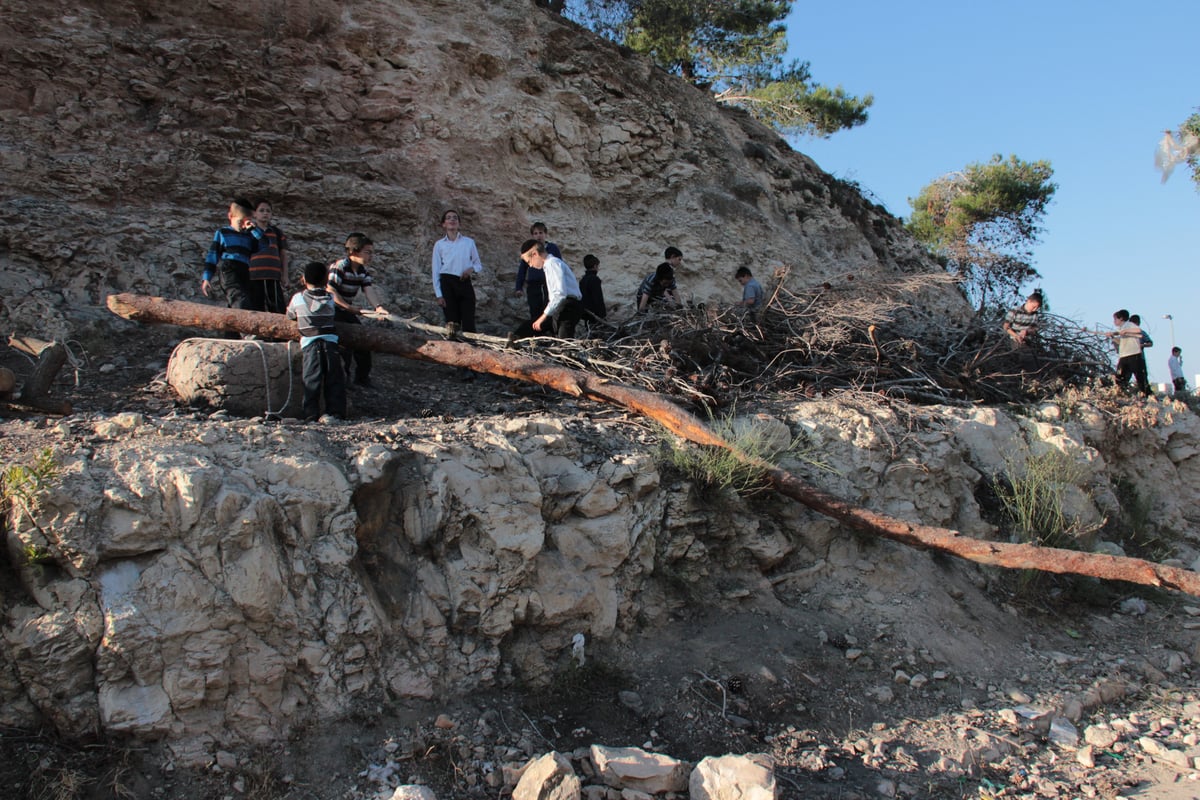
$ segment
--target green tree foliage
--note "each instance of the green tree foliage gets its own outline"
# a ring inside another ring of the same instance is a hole
[[[785,64],[786,28],[783,21],[791,10],[791,0],[581,0],[568,6],[571,15],[589,27],[651,58],[662,67],[711,92],[720,101],[746,108],[751,114],[782,131],[824,136],[865,123],[872,96],[854,97],[840,87],[830,88],[813,82],[808,62],[793,61]]]
[[[1032,265],[1032,250],[1038,240],[1045,211],[1057,188],[1051,180],[1053,171],[1048,161],[1027,162],[1011,155],[1007,160],[997,154],[988,163],[972,163],[962,171],[938,178],[923,188],[918,197],[908,199],[913,212],[907,226],[910,232],[946,263],[948,268],[959,276],[968,298],[981,310],[1004,306],[1019,297],[1021,285],[1039,275]]]

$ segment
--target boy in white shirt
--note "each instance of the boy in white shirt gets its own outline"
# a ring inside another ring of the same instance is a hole
[[[461,234],[459,230],[460,220],[458,212],[451,209],[443,213],[440,224],[446,235],[434,244],[432,259],[432,275],[436,301],[443,311],[449,334],[460,332],[476,333],[475,309],[476,298],[472,283],[472,277],[482,274],[482,267],[475,243],[472,239]]]

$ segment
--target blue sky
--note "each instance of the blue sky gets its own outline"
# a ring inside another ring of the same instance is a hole
[[[1194,57],[1200,5],[1179,2],[1168,9],[1114,0],[1081,4],[1052,0],[1011,2],[927,0],[911,3],[854,0],[826,3],[797,1],[788,20],[789,57],[809,61],[815,81],[876,97],[867,124],[824,140],[793,137],[790,143],[834,176],[854,181],[895,216],[909,217],[908,199],[934,178],[997,154],[1051,162],[1058,187],[1035,258],[1052,311],[1089,325],[1110,325],[1112,312],[1121,307],[1140,314],[1156,345],[1146,352],[1153,382],[1166,382],[1172,325],[1162,315],[1172,314],[1175,343],[1181,347],[1190,386],[1200,369],[1200,198],[1187,168],[1179,167],[1164,185],[1153,165],[1153,154],[1165,128],[1176,128],[1200,103],[1200,70]]]

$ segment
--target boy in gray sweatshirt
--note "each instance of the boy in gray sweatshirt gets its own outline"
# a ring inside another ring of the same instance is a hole
[[[326,289],[328,268],[324,263],[314,261],[307,264],[304,271],[305,291],[294,294],[286,310],[287,318],[296,319],[301,337],[304,394],[303,401],[304,421],[309,422],[320,419],[320,398],[324,397],[326,414],[336,418],[344,418],[346,414],[345,374],[338,347],[338,338],[334,322],[335,302]]]

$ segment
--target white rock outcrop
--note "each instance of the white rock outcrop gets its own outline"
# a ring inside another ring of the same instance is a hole
[[[696,766],[689,778],[689,800],[773,800],[776,796],[776,785],[773,760],[764,753],[703,758]]]
[[[924,554],[888,542],[871,546],[794,503],[708,491],[676,478],[665,483],[651,450],[598,430],[584,420],[480,418],[453,423],[397,424],[372,441],[330,437],[319,427],[123,416],[69,419],[57,427],[60,472],[34,518],[20,517],[7,542],[10,563],[19,566],[20,586],[6,588],[0,694],[5,725],[48,723],[65,734],[82,738],[102,731],[166,739],[182,761],[204,762],[214,749],[279,740],[293,723],[339,715],[357,699],[381,693],[421,699],[517,679],[537,683],[572,660],[572,637],[584,633],[590,651],[665,622],[678,601],[664,586],[690,586],[708,602],[772,607],[805,593],[845,615],[864,602],[919,641],[923,624],[954,624],[959,638],[999,627],[981,604],[970,618],[937,586],[948,579]],[[770,426],[791,429],[808,449],[784,462],[826,489],[885,513],[992,537],[973,494],[988,471],[1049,446],[1061,449],[1080,465],[1080,515],[1100,515],[1096,497],[1116,502],[1110,476],[1125,474],[1163,525],[1180,526],[1179,558],[1195,560],[1200,484],[1196,477],[1200,422],[1163,405],[1157,426],[1121,433],[1114,447],[1137,457],[1099,459],[1093,447],[1115,444],[1074,422],[1034,424],[983,410],[930,409],[919,427],[889,419],[889,411],[821,401],[798,405]],[[877,586],[917,587],[924,613],[913,615],[875,593],[830,596],[824,589],[866,569]],[[989,645],[931,654],[935,659],[996,658]],[[1144,464],[1156,464],[1153,489],[1145,484]],[[605,756],[596,761],[600,773],[619,761]]]

